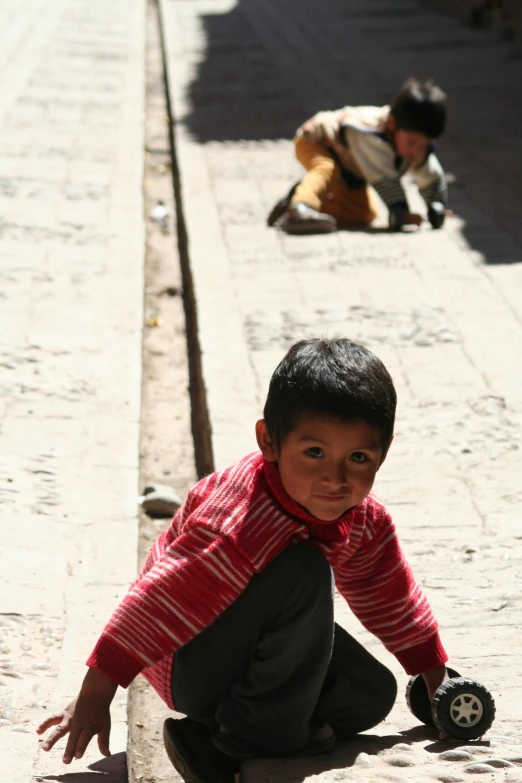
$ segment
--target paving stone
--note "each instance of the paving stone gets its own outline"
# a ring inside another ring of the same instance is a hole
[[[144,2],[74,3],[64,0],[3,3],[0,39],[2,90],[0,102],[0,184],[2,263],[2,336],[0,340],[0,387],[5,404],[0,433],[0,490],[0,511],[3,544],[0,556],[0,618],[8,617],[0,659],[0,711],[10,713],[10,723],[0,726],[4,778],[14,782],[61,774],[60,751],[40,754],[34,729],[48,711],[61,708],[76,690],[85,670],[83,663],[114,604],[135,575],[137,460],[139,414],[143,245],[142,204]],[[126,702],[123,691],[116,699],[111,747],[116,757],[105,769],[108,783],[125,780]],[[94,743],[83,761],[75,763],[75,774],[84,774],[99,755]],[[122,234],[127,247],[121,255],[114,251],[116,238]],[[119,218],[124,205],[127,222]],[[116,41],[112,28],[121,31]]]

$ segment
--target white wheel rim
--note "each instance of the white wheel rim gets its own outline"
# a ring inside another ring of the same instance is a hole
[[[480,721],[483,715],[483,706],[481,701],[478,697],[471,693],[461,693],[452,700],[450,707],[450,715],[453,721],[457,726],[466,727],[473,727]]]

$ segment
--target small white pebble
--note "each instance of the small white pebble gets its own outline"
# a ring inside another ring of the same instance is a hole
[[[361,766],[371,766],[373,763],[373,759],[366,753],[362,752],[358,754],[358,755],[354,763]]]

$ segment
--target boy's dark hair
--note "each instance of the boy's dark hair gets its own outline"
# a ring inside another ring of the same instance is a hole
[[[392,379],[381,360],[361,345],[344,338],[330,339],[317,338],[299,341],[291,347],[272,375],[264,411],[265,422],[275,448],[279,449],[284,440],[295,427],[303,414],[331,417],[349,421],[363,421],[376,427],[381,434],[383,450],[387,449],[392,439],[397,398]]]
[[[395,119],[398,129],[420,133],[431,139],[437,138],[444,132],[447,116],[446,94],[431,80],[422,81],[415,78],[410,78],[404,84],[392,103],[390,113]]]

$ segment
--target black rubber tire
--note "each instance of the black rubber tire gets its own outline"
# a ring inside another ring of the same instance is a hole
[[[431,710],[431,703],[429,699],[426,685],[422,675],[411,676],[408,682],[406,689],[406,701],[411,712],[418,720],[429,726],[435,726]],[[447,671],[449,677],[460,677],[460,673],[448,667]]]
[[[483,736],[491,726],[495,717],[495,704],[492,696],[485,686],[473,680],[463,677],[459,677],[451,679],[437,689],[431,707],[433,723],[439,730],[456,739],[471,740],[477,739]]]

